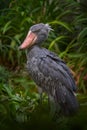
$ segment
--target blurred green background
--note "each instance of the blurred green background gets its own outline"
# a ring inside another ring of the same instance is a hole
[[[87,93],[87,7],[86,0],[28,0],[0,0],[0,129],[4,130],[5,129],[16,129],[20,130],[25,129],[53,129],[74,130],[72,129],[86,130],[87,128],[86,122],[87,122]],[[25,68],[26,62],[26,55],[25,51],[19,51],[18,48],[24,39],[31,25],[42,22],[43,23],[48,23],[54,30],[50,34],[47,40],[42,46],[58,54],[58,56],[64,60],[70,68],[72,72],[76,82],[77,86],[78,86],[77,97],[80,103],[80,109],[78,113],[73,117],[68,117],[63,119],[59,118],[57,123],[51,120],[49,113],[49,107],[47,101],[47,95],[43,93],[43,103],[44,104],[40,105],[39,100],[40,100],[38,92],[35,84],[29,76]]]

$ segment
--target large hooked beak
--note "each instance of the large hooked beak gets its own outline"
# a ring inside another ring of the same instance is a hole
[[[19,49],[24,49],[28,48],[34,44],[37,38],[36,34],[31,31],[30,30],[26,37],[24,41],[19,47]]]

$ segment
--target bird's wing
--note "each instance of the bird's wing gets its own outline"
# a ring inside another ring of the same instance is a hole
[[[45,54],[40,57],[41,59],[39,63],[38,61],[38,68],[42,74],[46,77],[50,77],[52,80],[52,82],[56,82],[55,83],[59,81],[60,83],[67,87],[67,89],[71,90],[72,91],[76,91],[76,87],[75,82],[69,69],[66,65],[65,62],[64,62],[58,57],[57,56],[55,53],[51,52],[46,49],[42,49],[42,53],[43,51],[44,53]]]
[[[63,61],[53,53],[45,49],[42,49],[40,52],[41,56],[40,54],[37,60],[39,62],[35,62],[39,65],[37,65],[37,69],[39,74],[39,77],[38,75],[36,76],[40,78],[36,78],[38,79],[37,85],[39,82],[42,89],[43,87],[43,90],[47,92],[49,96],[50,95],[53,99],[54,98],[55,103],[56,105],[60,105],[62,112],[67,115],[71,113],[74,113],[78,108],[78,104],[75,96],[73,92],[75,90],[76,86],[73,78],[71,74],[69,69]]]

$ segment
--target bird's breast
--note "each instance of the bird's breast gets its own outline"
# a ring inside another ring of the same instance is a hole
[[[41,73],[38,66],[38,62],[40,62],[40,61],[38,61],[39,59],[35,57],[33,57],[27,61],[27,70],[28,70],[30,76],[40,88],[41,87],[43,90],[46,91],[47,93],[49,92],[49,86],[50,86],[50,90],[51,90],[51,85],[54,86],[54,84],[52,84],[53,82],[52,82],[52,78],[50,76],[47,77],[42,72]],[[51,82],[52,82],[52,83]],[[50,84],[51,84],[51,85]]]

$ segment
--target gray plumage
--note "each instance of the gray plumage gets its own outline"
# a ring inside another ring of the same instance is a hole
[[[49,51],[49,50],[40,47],[40,43],[47,39],[49,31],[51,30],[50,26],[48,24],[44,24],[40,23],[42,24],[37,24],[31,27],[30,30],[37,35],[37,39],[33,45],[29,48],[27,50],[27,68],[29,73],[31,77],[36,83],[39,87],[41,87],[43,91],[45,91],[48,95],[52,97],[55,104],[56,109],[57,109],[56,105],[60,105],[61,110],[65,115],[69,115],[77,111],[78,107],[78,103],[76,98],[74,94],[74,91],[76,91],[76,87],[75,82],[71,73],[69,69],[66,65],[64,61],[58,57],[57,56],[55,53]]]

